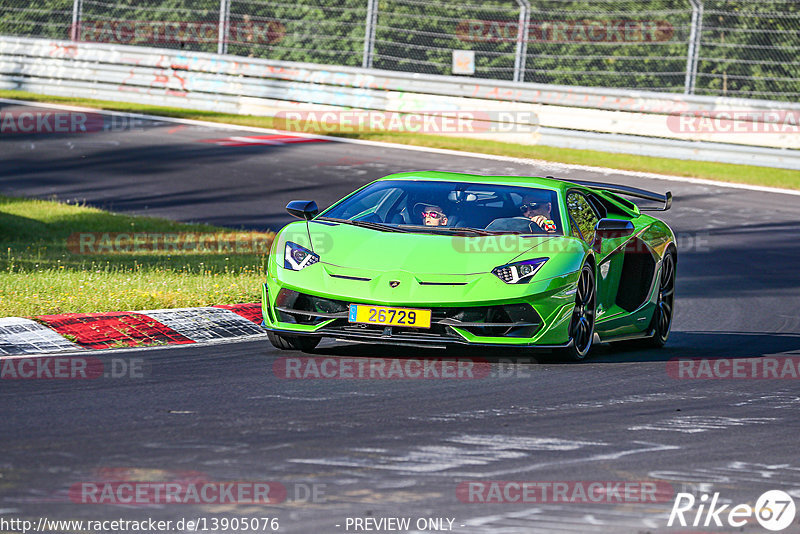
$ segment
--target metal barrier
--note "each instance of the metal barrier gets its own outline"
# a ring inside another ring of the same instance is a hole
[[[21,38],[1,38],[0,43],[0,87],[67,96],[79,96],[254,115],[276,115],[288,110],[315,111],[354,109],[433,115],[475,111],[487,123],[475,137],[498,141],[778,167],[800,169],[800,139],[795,118],[800,117],[800,105],[779,102],[503,82],[344,67],[331,67],[196,52],[186,53],[172,50]],[[681,129],[693,120],[703,121],[703,113],[717,130]]]

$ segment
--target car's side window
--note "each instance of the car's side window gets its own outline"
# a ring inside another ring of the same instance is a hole
[[[594,211],[598,214],[601,219],[607,217],[607,209],[601,199],[595,195],[591,195],[587,197],[587,198],[592,205],[594,209]]]
[[[599,219],[598,215],[585,197],[581,194],[573,191],[567,194],[567,207],[570,216],[577,226],[581,236],[588,244],[594,240],[595,227]]]

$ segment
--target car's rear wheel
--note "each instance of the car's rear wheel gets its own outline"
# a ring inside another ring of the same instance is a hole
[[[659,286],[658,295],[655,308],[650,326],[650,331],[654,333],[644,341],[648,346],[659,348],[664,346],[669,336],[674,312],[675,283],[676,269],[676,255],[673,250],[669,250],[664,256],[662,260],[662,265],[661,274],[659,278]]]
[[[267,334],[269,340],[274,347],[283,350],[299,350],[305,352],[311,352],[318,345],[321,340],[321,337],[305,336],[289,336],[268,331]]]
[[[580,361],[586,359],[591,351],[594,335],[596,308],[596,289],[594,268],[590,263],[586,263],[581,270],[577,284],[575,302],[575,306],[569,328],[569,333],[571,342],[570,346],[562,350],[562,356],[568,361]]]

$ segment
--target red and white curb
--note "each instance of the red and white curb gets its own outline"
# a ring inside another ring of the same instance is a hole
[[[21,318],[14,317],[0,318],[0,356],[33,354],[94,349],[118,348],[173,344],[187,344],[253,336],[266,334],[261,327],[261,305],[257,303],[221,306],[140,311],[134,312],[79,313]]]
[[[316,142],[328,142],[324,139],[320,139],[304,137],[293,135],[271,134],[273,135],[251,136],[234,136],[223,138],[198,140],[198,142],[214,144],[221,146],[241,147],[248,146],[282,146],[288,144]]]
[[[29,354],[81,350],[79,346],[69,341],[54,331],[30,319],[13,317],[0,318],[0,356],[5,355]]]

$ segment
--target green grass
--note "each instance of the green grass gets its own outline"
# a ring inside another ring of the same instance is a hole
[[[25,316],[77,312],[119,311],[251,302],[259,302],[267,258],[266,252],[273,234],[243,232],[200,224],[184,224],[156,218],[120,215],[93,208],[50,201],[0,197],[0,316]],[[178,245],[166,247],[163,240],[148,246],[141,236],[137,242],[120,238],[118,246],[100,248],[102,233],[109,233],[109,238],[123,234],[171,234],[170,240]],[[79,234],[91,237],[95,253],[87,246],[80,250]],[[190,249],[184,244],[195,243],[198,235],[204,236],[205,249]]]
[[[466,138],[460,138],[408,133],[380,132],[367,132],[355,134],[329,134],[350,138],[388,142],[514,157],[538,159],[556,162],[606,167],[636,171],[650,172],[731,182],[795,189],[800,189],[800,171],[721,163],[690,161],[674,159],[538,146],[531,146]],[[2,90],[0,97],[75,105],[110,110],[142,113],[172,117],[268,128],[280,127],[280,123],[269,117],[256,117],[149,105],[42,95],[27,92]]]

